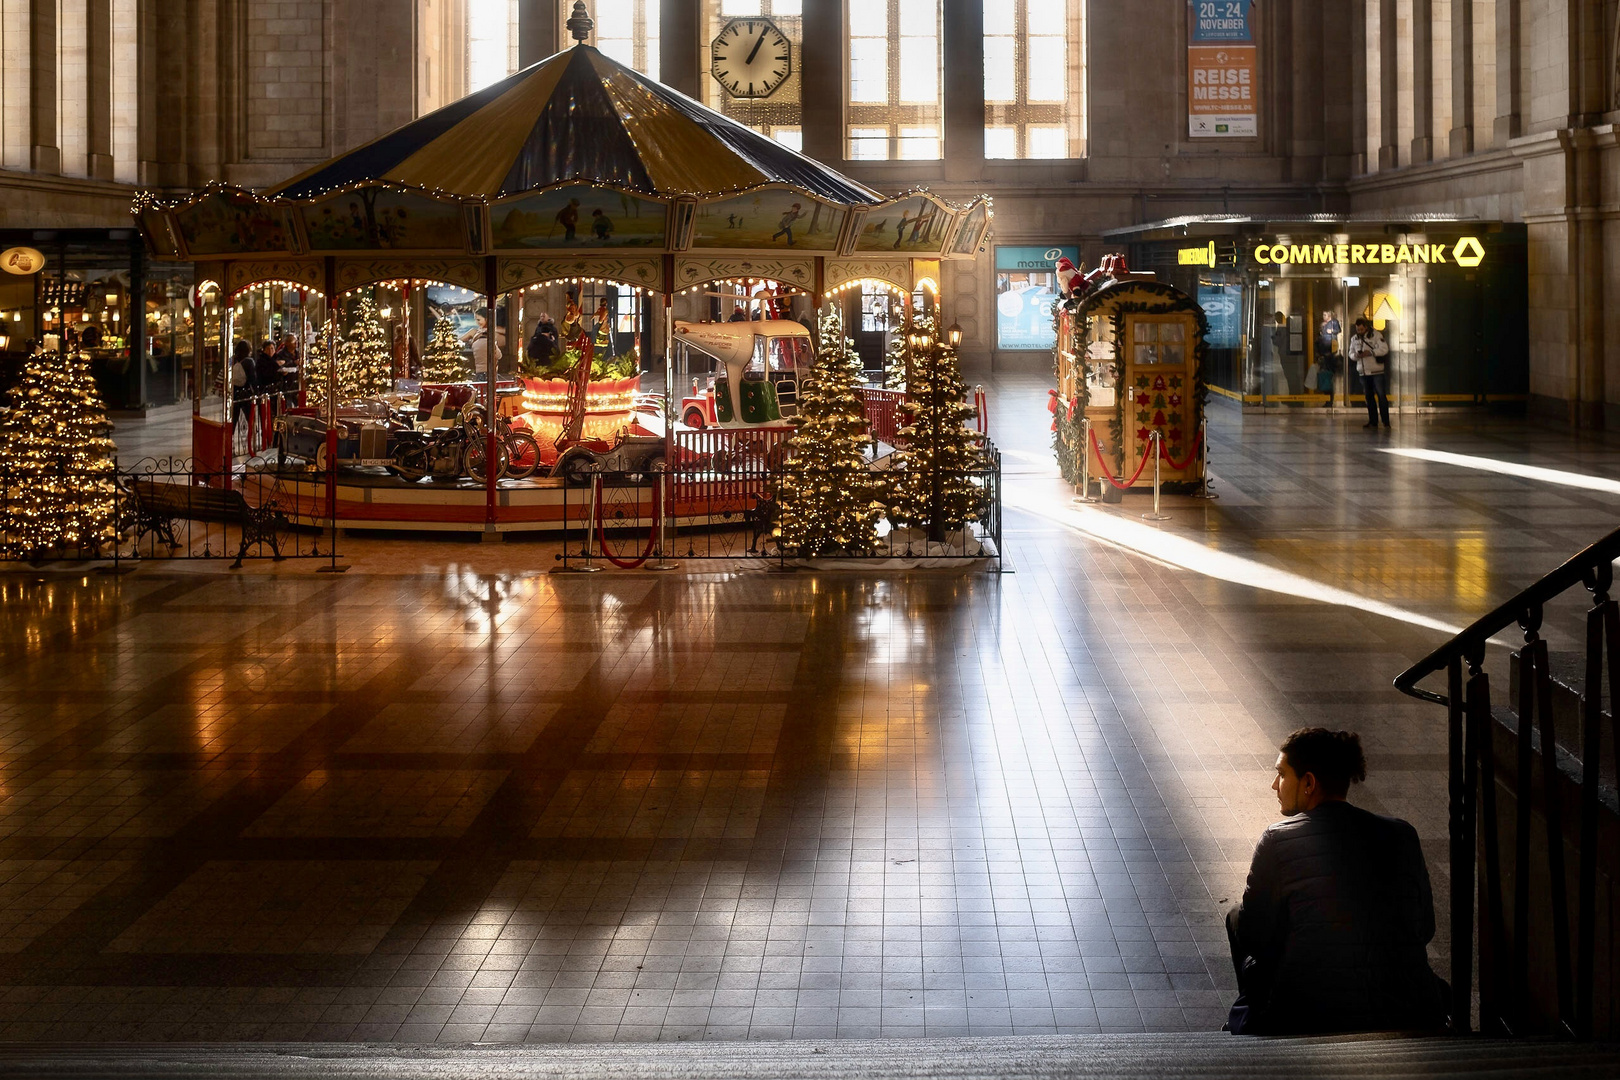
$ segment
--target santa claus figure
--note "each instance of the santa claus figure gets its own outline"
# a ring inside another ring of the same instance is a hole
[[[1068,257],[1062,255],[1056,260],[1055,275],[1057,280],[1059,296],[1065,300],[1083,293],[1087,285],[1085,278]]]

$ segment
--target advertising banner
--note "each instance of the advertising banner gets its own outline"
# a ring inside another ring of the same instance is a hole
[[[1055,261],[1064,256],[1078,267],[1080,258],[1078,246],[1043,245],[1039,246],[996,246],[995,251],[997,348],[1005,350],[1050,350],[1056,342],[1052,312],[1058,289],[1054,269]]]
[[[1236,349],[1240,347],[1242,329],[1241,322],[1242,282],[1212,282],[1200,281],[1197,290],[1197,300],[1200,307],[1204,310],[1209,327],[1207,343],[1211,349]]]
[[[1188,117],[1190,138],[1256,137],[1258,133],[1257,47],[1253,44],[1250,0],[1189,0],[1188,59]]]

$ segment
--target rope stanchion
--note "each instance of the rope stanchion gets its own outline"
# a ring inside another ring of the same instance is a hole
[[[1083,448],[1077,456],[1081,474],[1081,479],[1079,487],[1079,494],[1073,497],[1073,501],[1079,503],[1090,503],[1098,500],[1089,495],[1090,480],[1089,465],[1091,457]],[[1091,437],[1091,422],[1089,417],[1082,417],[1082,444],[1088,444]]]
[[[1094,430],[1090,434],[1091,446],[1097,460],[1102,469],[1102,478],[1115,488],[1121,491],[1128,490],[1140,477],[1148,462],[1155,455],[1145,452],[1136,470],[1129,480],[1121,483],[1113,478],[1112,472],[1102,454],[1102,449],[1097,439]]]
[[[1152,454],[1154,461],[1154,467],[1152,491],[1153,499],[1153,508],[1151,513],[1141,515],[1145,520],[1154,521],[1169,520],[1169,515],[1161,514],[1160,507],[1161,482],[1160,477],[1160,460],[1169,456],[1164,452],[1162,432],[1155,430],[1151,434],[1151,441],[1156,444],[1157,452]]]
[[[656,483],[653,487],[652,506],[647,545],[640,556],[632,560],[621,560],[609,551],[605,534],[605,524],[600,513],[596,514],[596,533],[604,558],[614,566],[623,569],[635,569],[641,567],[652,554],[656,546],[659,532],[658,523],[662,508],[661,485]],[[601,479],[598,475],[597,480],[599,497]]]
[[[1187,470],[1196,462],[1199,449],[1201,448],[1203,439],[1203,432],[1201,427],[1195,439],[1195,445],[1184,460],[1178,461],[1172,457],[1162,441],[1160,441],[1160,454],[1164,461],[1177,470]]]

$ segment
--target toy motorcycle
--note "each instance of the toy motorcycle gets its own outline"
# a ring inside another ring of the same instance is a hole
[[[436,481],[452,481],[467,475],[482,483],[486,478],[487,447],[481,429],[476,429],[476,437],[469,437],[470,428],[462,422],[453,425],[422,431],[399,431],[394,434],[393,456],[389,468],[391,472],[409,482],[418,482],[429,475]]]

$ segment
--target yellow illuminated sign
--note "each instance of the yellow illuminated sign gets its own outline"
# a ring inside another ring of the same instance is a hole
[[[1333,265],[1348,266],[1371,265],[1454,264],[1467,268],[1478,267],[1484,259],[1484,248],[1475,237],[1462,237],[1453,247],[1444,243],[1318,244],[1261,244],[1253,250],[1254,261],[1261,265]],[[1190,249],[1182,249],[1183,256]]]
[[[1206,246],[1191,248],[1184,248],[1178,249],[1178,265],[1186,265],[1213,267],[1215,263],[1215,243],[1212,239]]]

